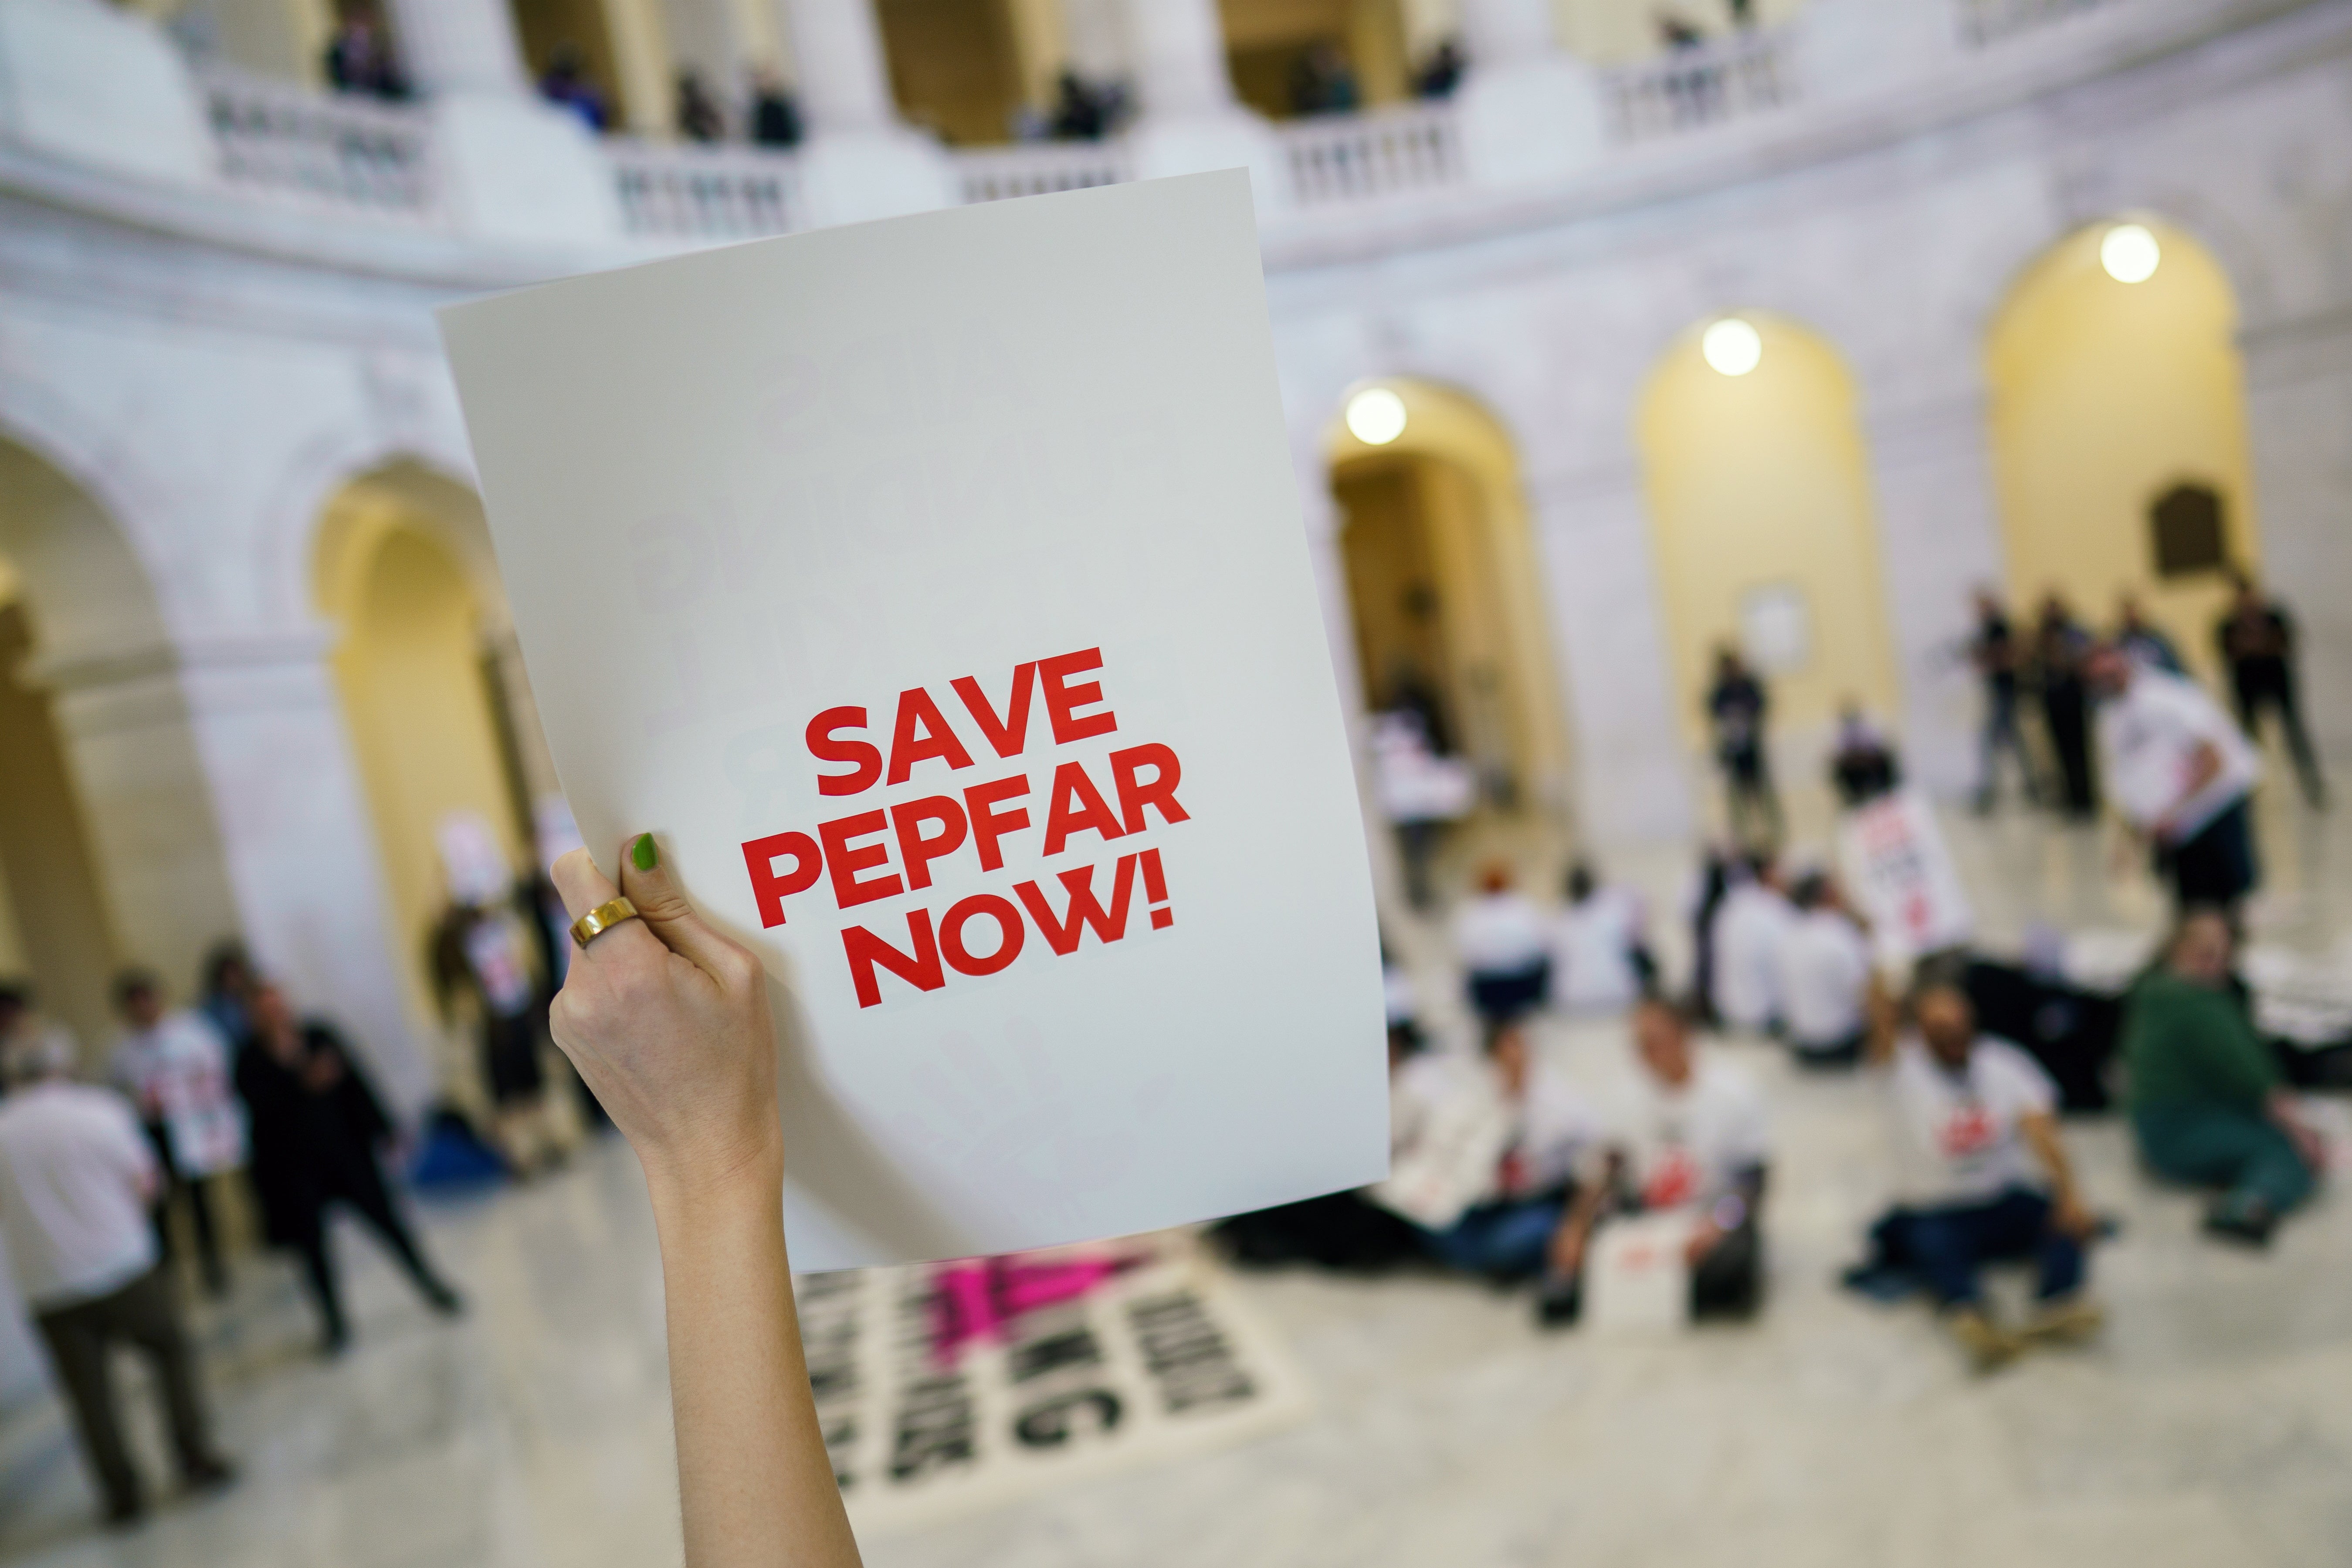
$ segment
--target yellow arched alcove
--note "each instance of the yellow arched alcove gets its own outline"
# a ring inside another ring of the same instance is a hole
[[[450,541],[453,521],[421,509],[418,497],[431,494],[431,476],[396,475],[353,481],[331,502],[323,517],[316,565],[318,604],[341,632],[331,662],[377,833],[403,973],[419,1016],[433,1016],[426,954],[447,896],[436,838],[437,825],[452,811],[472,812],[490,826],[511,867],[524,868],[532,858],[523,839],[515,770],[500,732],[486,595]]]
[[[2026,269],[1999,312],[1986,343],[1992,447],[2011,599],[2028,610],[2054,588],[2090,623],[2110,623],[2120,594],[2134,593],[2194,668],[2210,674],[2215,663],[2210,634],[2228,595],[2220,572],[2158,577],[2150,506],[2180,482],[2201,483],[2221,498],[2223,547],[2231,561],[2252,568],[2261,559],[2250,479],[2242,369],[2234,341],[2236,308],[2231,283],[2210,254],[2182,229],[2140,217],[2160,247],[2156,271],[2140,282],[2119,282],[2101,262],[2101,246],[2113,225],[2102,222],[2072,235]]]
[[[1696,323],[1673,345],[1653,373],[1637,406],[1636,437],[1643,458],[1680,719],[1695,749],[1707,739],[1702,707],[1717,645],[1744,646],[1768,679],[1775,734],[1826,729],[1849,696],[1884,721],[1894,718],[1900,696],[1885,614],[1874,498],[1852,379],[1837,353],[1810,330],[1766,312],[1738,316],[1756,331],[1760,355],[1745,374],[1725,374],[1708,363],[1701,342],[1709,322]]]
[[[1512,442],[1499,422],[1472,397],[1428,382],[1399,377],[1354,389],[1392,392],[1402,407],[1402,431],[1385,444],[1368,443],[1349,429],[1343,412],[1326,435],[1332,488],[1342,515],[1340,543],[1366,702],[1375,710],[1395,701],[1403,681],[1419,681],[1436,700],[1452,750],[1475,763],[1495,794],[1510,803],[1559,812],[1567,801],[1568,738],[1531,531]]]

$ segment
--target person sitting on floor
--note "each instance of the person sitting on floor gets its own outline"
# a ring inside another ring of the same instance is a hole
[[[1692,1316],[1748,1316],[1761,1299],[1762,1253],[1758,1211],[1766,1181],[1769,1147],[1768,1110],[1761,1090],[1750,1075],[1733,1063],[1695,1052],[1687,1015],[1669,1002],[1653,996],[1641,1001],[1633,1016],[1633,1036],[1641,1069],[1617,1101],[1607,1121],[1606,1169],[1583,1184],[1568,1217],[1539,1302],[1539,1316],[1548,1326],[1571,1322],[1581,1313],[1581,1268],[1592,1232],[1613,1213],[1689,1210],[1693,1225],[1686,1247]]]
[[[1570,904],[1556,922],[1552,949],[1551,992],[1555,1002],[1569,1013],[1617,1014],[1635,1001],[1656,969],[1643,936],[1647,915],[1639,894],[1625,887],[1601,883],[1589,865],[1579,861],[1570,871],[1565,888]]]
[[[1888,1029],[1873,1033],[1873,1059],[1884,1071],[1900,1188],[1899,1207],[1884,1226],[1891,1247],[1930,1289],[1950,1331],[1981,1372],[2003,1364],[2032,1342],[2081,1340],[2098,1330],[2104,1316],[2085,1292],[2086,1247],[2096,1223],[2077,1192],[2055,1118],[2056,1089],[2038,1064],[2016,1045],[1979,1032],[1971,1003],[1956,982],[1936,975],[1922,983],[1912,1000],[1916,1032],[1897,1040]],[[2037,1309],[2020,1331],[1998,1325],[1987,1306],[1977,1274],[1986,1262],[2032,1258],[2038,1264]]]
[[[2253,1026],[2246,1003],[2230,984],[2233,945],[2228,921],[2217,909],[2200,908],[2184,917],[2161,965],[2144,974],[2129,993],[2123,1029],[2123,1052],[2128,1068],[2130,1117],[2142,1155],[2151,1168],[2167,1178],[2223,1189],[2204,1222],[2209,1233],[2258,1246],[2266,1245],[2278,1219],[2310,1195],[2326,1158],[2323,1142],[2298,1115],[2277,1061]]]
[[[1456,947],[1466,972],[1471,1004],[1489,1028],[1509,1022],[1541,1005],[1549,985],[1550,965],[1546,919],[1531,901],[1513,889],[1510,871],[1499,862],[1489,864],[1481,874],[1479,893],[1463,903],[1454,921]]]
[[[1795,919],[1781,931],[1775,954],[1776,988],[1780,1003],[1785,1037],[1800,1066],[1847,1068],[1862,1059],[1873,971],[1871,949],[1863,929],[1846,910],[1836,883],[1825,874],[1813,871],[1801,879],[1794,891]]]
[[[1234,1215],[1212,1228],[1237,1264],[1263,1266],[1304,1261],[1330,1268],[1373,1272],[1422,1252],[1420,1234],[1411,1224],[1372,1201],[1365,1192],[1352,1189]],[[1418,1139],[1432,1108],[1444,1099],[1451,1072],[1466,1067],[1429,1049],[1409,1009],[1400,1015],[1392,991],[1388,1034],[1391,1157]]]
[[[1774,1032],[1780,1024],[1782,1002],[1779,993],[1778,952],[1782,934],[1797,914],[1782,890],[1779,869],[1766,858],[1750,858],[1739,862],[1717,910],[1713,930],[1714,1001],[1723,1025],[1760,1034]]]
[[[1489,1030],[1481,1065],[1435,1058],[1408,1141],[1393,1152],[1391,1177],[1370,1190],[1373,1200],[1417,1226],[1428,1254],[1451,1268],[1504,1281],[1532,1280],[1551,1271],[1575,1191],[1574,1172],[1600,1133],[1598,1118],[1581,1093],[1538,1058],[1525,1026],[1512,1022]]]

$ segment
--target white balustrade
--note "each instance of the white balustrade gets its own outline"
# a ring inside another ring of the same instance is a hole
[[[1638,142],[1724,122],[1782,106],[1797,97],[1799,77],[1784,29],[1745,30],[1693,46],[1672,49],[1657,58],[1612,70],[1604,78],[1613,133],[1621,142]]]
[[[1972,45],[1982,46],[2111,4],[2116,0],[1959,0],[1961,34]]]
[[[232,185],[270,199],[408,222],[434,222],[439,217],[432,170],[431,142],[425,115],[416,108],[344,94],[325,94],[208,65],[199,76],[224,179]]]
[[[753,147],[664,143],[613,138],[605,144],[614,173],[626,225],[632,232],[647,235],[718,239],[748,238],[783,233],[809,226],[794,157],[787,153]]]
[[[1121,142],[1070,141],[951,151],[950,155],[963,202],[977,203],[1122,183],[1134,178],[1133,160]]]
[[[1279,124],[1275,129],[1287,160],[1297,200],[1303,206],[1370,199],[1458,184],[1464,174],[1456,121],[1450,104],[1431,103],[1317,117]]]

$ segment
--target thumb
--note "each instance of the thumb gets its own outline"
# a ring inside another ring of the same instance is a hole
[[[620,888],[643,919],[666,945],[715,977],[723,973],[730,955],[740,951],[702,919],[677,886],[652,833],[642,833],[625,842],[620,858]]]

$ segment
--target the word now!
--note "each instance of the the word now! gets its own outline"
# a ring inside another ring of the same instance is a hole
[[[1103,944],[1124,939],[1139,871],[1149,906],[1151,929],[1166,929],[1174,923],[1158,848],[1120,857],[1115,864],[1108,904],[1097,899],[1094,865],[1059,873],[1065,901],[1058,915],[1037,879],[1018,883],[1011,889],[1018,901],[994,893],[973,894],[950,906],[935,923],[930,910],[918,907],[908,914],[908,947],[904,951],[862,926],[846,927],[841,934],[860,1008],[880,1005],[880,971],[885,971],[925,992],[943,988],[948,969],[974,978],[1000,973],[1022,955],[1032,923],[1054,955],[1075,953],[1087,930]],[[985,927],[984,952],[974,952],[971,937]]]

